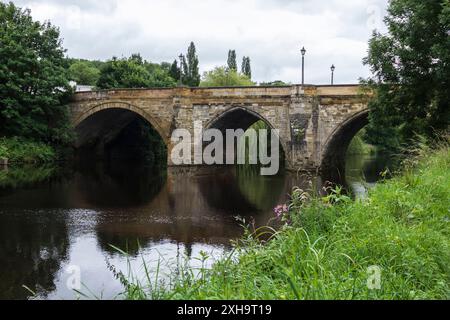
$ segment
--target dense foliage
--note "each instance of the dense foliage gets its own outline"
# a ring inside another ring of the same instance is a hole
[[[245,75],[250,79],[252,78],[251,64],[251,60],[250,57],[245,57],[244,55],[241,68],[241,73]]]
[[[395,149],[401,143],[412,137],[414,133],[424,134],[429,136],[438,130],[448,128],[450,117],[450,2],[446,0],[427,1],[417,0],[393,0],[389,2],[388,13],[384,20],[388,30],[385,35],[375,31],[369,43],[369,55],[363,62],[370,66],[374,76],[365,82],[374,89],[375,96],[370,105],[371,110],[370,123],[367,136],[372,143],[380,145],[388,149]]]
[[[59,37],[59,30],[48,22],[42,23],[33,21],[29,10],[23,10],[17,7],[12,3],[0,3],[0,136],[19,136],[31,139],[55,143],[67,143],[71,139],[67,109],[64,105],[67,98],[71,91],[65,66],[64,50]]]
[[[237,71],[237,60],[236,51],[234,50],[229,50],[228,54],[227,65],[228,69],[233,71]]]
[[[69,79],[76,82],[79,85],[97,86],[96,85],[100,77],[100,72],[101,68],[104,63],[100,61],[92,61],[77,59],[69,59]]]
[[[179,83],[179,82],[181,78],[181,68],[180,68],[177,60],[174,60],[171,66],[170,67],[169,71],[169,75]]]
[[[4,158],[8,159],[10,163],[18,162],[21,163],[38,163],[49,162],[57,160],[57,154],[52,147],[46,144],[27,140],[20,138],[15,137],[13,138],[0,138],[0,158]]]
[[[168,87],[175,86],[176,80],[171,77],[169,73],[170,65],[164,68],[160,65],[145,61],[139,54],[135,54],[128,58],[121,58],[121,59],[114,57],[105,63],[101,70],[99,78],[97,82],[97,87],[102,89],[121,88],[138,88],[161,87]]]
[[[184,63],[183,70],[183,83],[191,87],[195,87],[199,86],[200,81],[199,64],[199,60],[196,51],[195,43],[191,42],[188,48],[187,56],[187,62]]]
[[[252,86],[256,84],[250,80],[247,76],[225,67],[216,67],[214,70],[204,73],[202,81],[199,86],[206,87],[216,87],[239,86]]]

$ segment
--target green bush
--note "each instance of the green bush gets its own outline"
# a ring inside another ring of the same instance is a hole
[[[0,138],[0,157],[8,159],[10,163],[39,163],[55,161],[57,159],[57,155],[53,147],[49,145],[43,143],[35,142],[16,137],[11,138]]]
[[[253,86],[256,84],[245,75],[242,74],[234,70],[230,70],[225,67],[217,67],[213,70],[204,73],[200,85],[202,87],[223,87],[246,86]]]

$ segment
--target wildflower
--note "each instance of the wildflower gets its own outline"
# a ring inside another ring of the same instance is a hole
[[[279,205],[274,208],[274,212],[277,218],[279,219],[283,217],[283,216],[289,212],[289,209],[287,205],[285,204],[283,205]]]

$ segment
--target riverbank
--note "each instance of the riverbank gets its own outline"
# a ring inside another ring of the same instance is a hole
[[[126,289],[125,298],[130,299],[450,299],[450,293],[450,148],[446,142],[437,151],[423,147],[419,156],[404,164],[404,169],[397,177],[381,183],[370,191],[367,199],[354,201],[336,189],[327,198],[318,198],[300,190],[295,190],[289,212],[278,211],[286,225],[278,232],[269,228],[246,232],[243,238],[237,242],[233,253],[219,260],[212,269],[202,268],[198,269],[182,268],[163,286],[155,286],[155,281],[148,285],[121,277]],[[257,240],[258,236],[265,239],[270,235],[270,241]]]
[[[16,137],[10,138],[0,138],[0,157],[6,164],[17,163],[23,164],[44,163],[52,162],[57,160],[57,152],[52,146],[42,143],[31,141]]]

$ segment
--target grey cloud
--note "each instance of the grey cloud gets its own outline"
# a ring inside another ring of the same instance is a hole
[[[336,66],[336,82],[356,82],[359,77],[367,75],[367,68],[362,65],[361,60],[365,54],[364,49],[371,32],[367,27],[367,5],[377,5],[384,11],[388,0],[330,0],[326,1],[310,0],[260,0],[255,2],[236,0],[231,1],[219,8],[194,0],[184,3],[184,9],[180,9],[177,1],[155,0],[150,7],[147,2],[129,1],[125,7],[117,1],[63,0],[16,0],[16,4],[24,6],[40,4],[46,4],[63,10],[52,17],[52,23],[61,27],[61,32],[69,56],[92,59],[104,59],[140,52],[144,58],[154,62],[169,61],[176,59],[180,52],[185,52],[190,41],[195,41],[199,55],[201,71],[226,63],[228,49],[237,49],[239,62],[243,55],[251,57],[254,78],[258,81],[266,81],[279,80],[296,82],[300,81],[300,55],[298,51],[303,44],[307,46],[307,83],[329,83],[329,67],[333,62]],[[199,21],[212,22],[206,18],[212,13],[206,10],[217,10],[230,17],[231,21],[217,22],[218,32],[212,33],[206,24],[190,29],[192,34],[184,32],[183,23],[172,16],[163,17],[163,21],[179,25],[170,29],[150,27],[140,13],[145,2],[147,9],[158,8],[157,4],[169,7],[169,12],[183,16],[187,5],[200,6],[199,11],[191,11],[185,21]],[[296,15],[314,20],[315,26],[323,29],[318,31],[313,27],[307,29],[291,30],[284,26],[297,25],[291,21],[285,21],[276,16],[281,12],[289,13],[288,17],[295,19]],[[84,21],[79,29],[71,28],[64,10],[72,6],[77,6],[82,12],[91,15],[90,20]],[[253,11],[248,13],[249,21],[233,19],[233,13],[240,4]],[[252,20],[254,14],[262,13],[264,17],[271,17],[273,12],[274,20]],[[262,31],[258,33],[260,26],[266,30],[276,29],[277,31],[269,35]],[[334,21],[329,21],[323,18],[325,13],[329,16],[331,11]],[[327,29],[332,31],[324,34]],[[40,15],[45,18],[45,12]],[[226,23],[225,27],[219,24]]]
[[[57,6],[62,7],[74,7],[78,8],[83,11],[111,13],[117,8],[117,0],[15,0],[14,3],[21,7],[26,7],[34,3],[38,4],[43,3]]]

